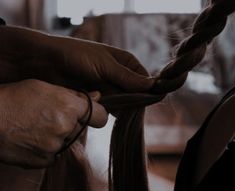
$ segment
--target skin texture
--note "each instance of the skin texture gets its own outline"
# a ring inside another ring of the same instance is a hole
[[[152,92],[156,94],[164,94],[176,90],[184,83],[188,71],[201,61],[205,53],[207,44],[217,35],[222,31],[226,23],[227,15],[234,11],[234,0],[212,0],[210,5],[199,17],[194,24],[192,35],[181,43],[172,62],[167,65],[160,73],[158,77],[154,80],[137,74],[142,68],[133,56],[122,51],[98,44],[88,42],[57,37],[52,37],[35,32],[22,29],[9,28],[7,27],[0,31],[1,55],[1,62],[2,66],[0,75],[2,82],[7,82],[20,79],[35,78],[43,80],[75,89],[84,88],[87,90],[99,90],[105,96],[109,94],[113,95],[124,92],[143,92],[147,91],[151,88]],[[113,175],[110,176],[110,190],[116,191],[131,190],[148,190],[147,183],[145,158],[144,154],[143,127],[139,122],[143,121],[143,107],[136,110],[129,110],[130,113],[123,113],[119,115],[116,127],[117,132],[113,134],[111,149],[110,165],[113,162]],[[124,131],[120,133],[121,122],[125,119]],[[64,177],[71,177],[69,176],[64,176],[55,183],[63,183]],[[70,166],[75,167],[75,161],[69,160]],[[66,159],[72,159],[73,155],[66,155]],[[146,177],[139,177],[136,172],[139,172]],[[118,142],[114,138],[119,134]],[[76,168],[64,168],[72,171]],[[118,159],[123,159],[121,165]],[[49,178],[52,173],[48,173]],[[125,141],[121,140],[126,137]],[[156,102],[160,100],[156,98]],[[55,173],[59,175],[63,173]]]
[[[1,45],[0,50],[1,54],[0,58],[3,65],[7,66],[0,74],[6,78],[1,81],[14,80],[25,78],[37,78],[54,83],[75,88],[81,88],[93,90],[100,89],[102,94],[111,93],[119,91],[136,92],[145,91],[152,87],[154,79],[149,78],[144,68],[134,56],[126,51],[102,44],[76,39],[48,35],[34,31],[22,28],[10,27],[0,27],[0,41]],[[144,73],[144,75],[139,75]]]
[[[100,93],[94,97],[119,94],[125,92],[143,92],[149,89],[154,83],[154,79],[150,78],[145,70],[134,56],[126,51],[102,44],[76,39],[54,36],[23,28],[16,27],[0,26],[0,61],[1,67],[0,71],[1,93],[1,107],[0,134],[1,146],[0,161],[10,164],[26,167],[45,167],[53,162],[55,153],[61,148],[63,141],[73,130],[77,119],[82,119],[87,111],[87,102],[82,94],[78,94],[75,90],[84,89],[89,92],[98,90]],[[96,127],[100,127],[104,126],[107,120],[107,113],[103,107],[97,103],[98,99],[96,98],[93,103],[93,115],[89,125]],[[63,86],[70,89],[66,89],[52,84]]]
[[[81,130],[82,126],[81,123],[86,120],[86,114],[88,107],[87,101],[81,93],[61,87],[37,80],[30,80],[32,79],[0,86],[1,98],[0,121],[1,125],[0,132],[1,147],[0,160],[5,163],[24,166],[25,167],[41,167],[46,166],[54,161],[56,152],[62,147],[65,138],[72,132],[75,127]],[[107,121],[107,114],[104,108],[96,102],[97,101],[93,101],[93,110],[91,119],[89,125],[95,127],[103,127]],[[97,99],[97,95],[94,92],[90,95],[96,96],[94,99]]]

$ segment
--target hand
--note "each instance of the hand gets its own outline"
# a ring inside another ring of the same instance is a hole
[[[130,53],[126,51],[116,48],[102,44],[89,41],[85,41],[78,39],[65,38],[61,38],[55,37],[54,42],[60,53],[64,57],[60,61],[60,66],[63,66],[64,72],[66,71],[69,76],[73,76],[73,78],[76,82],[80,82],[82,84],[78,84],[83,88],[89,88],[93,90],[97,88],[103,92],[112,92],[116,91],[129,92],[141,92],[146,91],[152,87],[154,80],[148,76],[148,73],[135,57]]]
[[[61,87],[53,85],[37,80],[27,80],[16,83],[6,84],[0,86],[0,144],[0,161],[8,164],[19,165],[25,167],[45,167],[54,161],[55,154],[61,149],[64,143],[64,139],[71,134],[75,127],[82,129],[81,125],[76,122],[84,122],[88,107],[88,102],[81,93]],[[104,126],[107,120],[107,114],[104,108],[96,102],[98,99],[99,95],[93,92],[92,94],[94,98],[92,116],[89,125],[95,127],[100,127]]]
[[[12,27],[1,27],[0,34],[1,45],[0,48],[2,64],[7,67],[3,67],[1,77],[7,79],[6,75],[13,74],[9,77],[18,79],[36,78],[75,89],[78,88],[83,88],[87,90],[97,90],[101,91],[102,95],[119,92],[143,92],[149,90],[152,86],[154,82],[154,79],[148,77],[148,74],[144,68],[133,55],[126,51],[102,44],[77,39],[53,36],[51,36],[27,29]]]

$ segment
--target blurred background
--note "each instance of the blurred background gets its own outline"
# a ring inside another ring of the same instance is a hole
[[[47,32],[52,34],[70,36],[104,43],[122,48],[131,52],[135,55],[152,75],[156,75],[169,61],[174,51],[174,46],[190,34],[192,28],[192,24],[195,18],[207,1],[201,0],[99,0],[16,0],[0,0],[0,16],[4,18],[8,24],[23,26]],[[186,83],[181,89],[167,96],[162,102],[147,108],[145,119],[145,130],[146,148],[149,160],[149,178],[151,191],[169,191],[173,190],[175,175],[180,157],[181,157],[187,141],[195,132],[200,126],[208,113],[225,92],[235,84],[235,69],[234,65],[235,55],[235,25],[233,21],[235,16],[231,16],[227,26],[223,33],[218,37],[208,49],[208,53],[202,62],[190,73]],[[87,148],[88,157],[94,170],[96,177],[94,183],[96,190],[101,191],[107,190],[107,171],[110,135],[115,118],[111,116],[107,126],[101,130],[89,129]]]

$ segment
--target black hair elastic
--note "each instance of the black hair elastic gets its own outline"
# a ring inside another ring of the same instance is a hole
[[[78,119],[77,122],[75,126],[75,129],[73,130],[76,130],[76,126],[77,128],[78,124],[81,124],[82,126],[82,128],[79,132],[74,135],[76,136],[70,136],[66,138],[65,138],[63,147],[56,153],[59,154],[60,154],[66,150],[74,143],[87,127],[90,121],[92,114],[93,107],[92,105],[92,101],[88,93],[86,92],[88,91],[83,90],[79,90],[79,92],[81,92],[87,97],[88,105],[88,110],[86,116],[87,114],[87,120],[82,124],[81,123]],[[74,133],[70,134],[73,135],[73,134]]]

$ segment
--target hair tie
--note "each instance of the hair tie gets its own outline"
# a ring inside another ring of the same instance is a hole
[[[92,101],[87,91],[83,90],[79,90],[79,92],[81,92],[87,97],[88,105],[88,110],[86,116],[87,116],[87,120],[82,124],[78,119],[74,129],[71,134],[67,137],[65,138],[63,147],[56,153],[56,155],[60,154],[69,148],[78,138],[83,132],[85,130],[89,123],[92,115],[93,106],[92,105]],[[82,128],[80,131],[76,132],[77,128],[76,128],[80,122],[80,124],[81,124]]]

